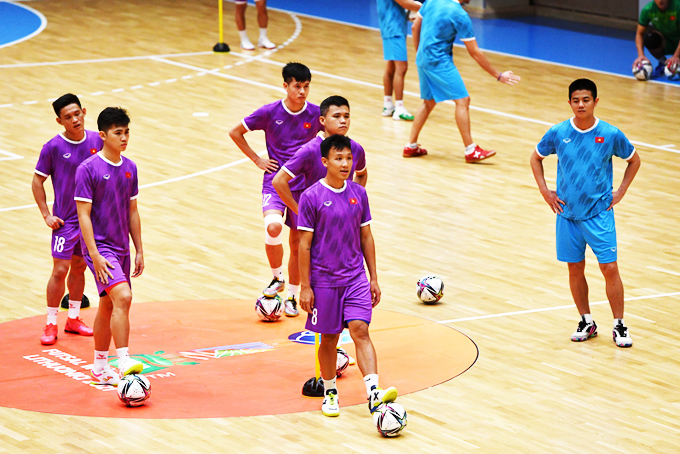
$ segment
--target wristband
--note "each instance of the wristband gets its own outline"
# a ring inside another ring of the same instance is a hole
[[[503,72],[500,72],[498,77],[497,80],[497,81],[501,81],[500,80],[503,74]]]

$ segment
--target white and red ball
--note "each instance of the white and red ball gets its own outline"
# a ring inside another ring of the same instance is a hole
[[[149,380],[144,375],[138,374],[132,374],[123,377],[118,384],[117,389],[117,394],[120,400],[128,407],[135,407],[143,405],[150,396],[151,394],[151,386]]]
[[[419,280],[416,287],[418,298],[424,303],[429,304],[433,304],[439,301],[444,295],[444,284],[441,278],[435,275],[426,275]]]
[[[277,295],[273,297],[267,297],[263,295],[256,300],[255,307],[255,311],[260,319],[266,322],[273,322],[279,320],[284,310],[284,303],[281,297]]]
[[[633,75],[639,80],[643,81],[649,79],[653,71],[653,67],[651,63],[647,60],[643,60],[642,62],[637,64],[633,69]]]
[[[397,437],[407,425],[407,413],[403,406],[393,402],[380,405],[373,414],[374,422],[379,433],[384,437]]]
[[[337,348],[337,357],[336,372],[336,376],[339,377],[345,372],[348,367],[350,362],[348,353],[342,348]]]

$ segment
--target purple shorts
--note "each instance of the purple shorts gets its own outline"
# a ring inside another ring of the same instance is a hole
[[[106,296],[108,291],[113,287],[126,281],[131,287],[130,275],[131,265],[131,261],[129,253],[126,255],[119,255],[113,252],[105,250],[100,250],[100,254],[114,266],[114,269],[109,268],[109,272],[114,276],[108,278],[108,284],[104,284],[100,282],[95,273],[93,262],[88,254],[84,257],[89,268],[95,276],[95,281],[97,288],[100,297]]]
[[[268,185],[263,187],[262,198],[262,211],[273,210],[277,210],[287,214],[284,223],[292,230],[297,231],[297,215],[287,208],[287,207],[274,188]],[[293,196],[297,203],[303,191],[292,191]]]
[[[66,260],[71,260],[72,256],[77,256],[82,257],[82,250],[81,246],[80,229],[77,221],[74,223],[68,222],[57,229],[52,231],[52,241],[51,245],[52,255],[54,258]]]
[[[314,307],[312,313],[307,315],[306,329],[321,334],[336,334],[341,333],[343,329],[348,327],[348,322],[355,320],[360,320],[370,324],[372,313],[372,300],[369,283],[365,275],[361,275],[355,282],[348,286],[327,288],[321,287],[313,287],[314,297]]]

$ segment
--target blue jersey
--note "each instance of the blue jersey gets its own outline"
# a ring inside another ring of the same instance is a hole
[[[433,65],[452,60],[452,47],[457,35],[463,41],[475,40],[471,21],[469,16],[457,0],[427,0],[419,10],[418,14],[422,19],[419,46],[416,58],[416,65]]]
[[[377,5],[379,24],[382,38],[404,37],[405,38],[407,34],[407,28],[408,14],[405,9],[394,0],[377,0]]]
[[[574,125],[573,118],[550,128],[536,147],[536,151],[542,158],[556,153],[558,158],[557,171],[557,195],[565,204],[561,215],[567,219],[578,220],[590,219],[609,207],[612,200],[613,174],[612,157],[616,156],[628,160],[634,155],[635,148],[618,128],[596,118],[595,124],[587,130],[580,130]]]

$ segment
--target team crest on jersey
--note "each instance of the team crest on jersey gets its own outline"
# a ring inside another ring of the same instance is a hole
[[[281,125],[283,122],[283,120],[277,120],[274,122],[278,125]]]
[[[131,177],[131,173],[129,172],[125,172],[125,175],[126,179],[130,179]]]
[[[326,201],[325,203],[324,201],[324,206],[330,206],[332,203],[332,201]]]
[[[595,139],[595,143],[604,143],[604,137],[596,137]]]
[[[93,155],[97,153],[97,150],[95,148],[91,148],[90,151],[91,154]]]
[[[67,153],[62,156],[66,159],[69,159],[71,157],[71,153]]]
[[[350,197],[349,202],[351,205],[355,205],[359,203],[358,202],[356,198],[351,198]]]
[[[570,138],[567,138],[563,139],[563,142],[566,143],[570,143],[571,141],[571,139]]]
[[[106,174],[102,177],[106,180],[108,180],[110,177],[110,175],[108,174]]]
[[[307,123],[307,122],[303,124],[304,129],[311,129],[311,123]]]

